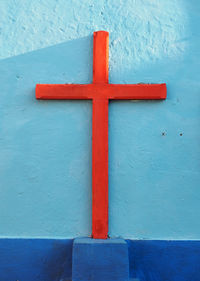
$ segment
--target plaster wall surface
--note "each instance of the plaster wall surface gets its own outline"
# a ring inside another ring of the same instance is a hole
[[[92,103],[84,101],[35,101],[34,91],[36,83],[90,83],[92,79],[92,32],[99,30],[107,30],[110,34],[109,79],[110,83],[167,83],[168,96],[166,101],[124,101],[110,102],[109,111],[109,233],[111,237],[121,236],[132,239],[200,239],[199,209],[200,189],[200,150],[199,146],[200,140],[199,120],[200,114],[200,81],[199,77],[200,59],[200,2],[196,0],[151,0],[79,1],[49,0],[43,1],[1,0],[0,5],[0,174],[0,237],[55,237],[68,238],[91,235],[91,165]]]

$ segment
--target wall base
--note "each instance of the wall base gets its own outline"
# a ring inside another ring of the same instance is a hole
[[[7,281],[72,281],[72,255],[73,239],[0,239],[0,281]],[[176,241],[126,240],[129,252],[129,263],[130,281],[162,281],[166,280],[175,281],[200,281],[200,241]]]

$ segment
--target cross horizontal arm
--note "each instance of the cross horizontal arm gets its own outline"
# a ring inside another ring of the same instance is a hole
[[[106,84],[102,83],[102,84],[45,84],[36,84],[36,98],[39,99],[76,99],[111,99],[123,100],[126,99],[132,100],[157,99],[165,99],[167,91],[166,84]]]

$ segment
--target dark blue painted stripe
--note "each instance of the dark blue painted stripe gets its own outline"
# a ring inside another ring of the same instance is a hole
[[[60,281],[66,281],[71,280],[72,248],[72,240],[41,239],[0,239],[0,281]]]
[[[134,281],[200,281],[200,241],[154,241],[144,240],[134,241],[128,240],[129,248],[129,252],[130,274]]]
[[[53,239],[0,239],[0,281],[66,281],[71,280],[72,252],[72,239],[61,240]],[[138,240],[140,241],[127,240],[129,248],[130,278],[134,281],[200,281],[200,241],[160,241]]]

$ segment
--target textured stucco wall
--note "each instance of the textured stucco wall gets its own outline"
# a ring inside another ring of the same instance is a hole
[[[200,239],[199,214],[200,150],[199,146],[200,136],[199,124],[200,110],[200,88],[199,75],[200,35],[199,26],[200,1],[170,0],[160,1],[156,0],[70,1],[59,0],[33,1],[20,1],[2,0],[0,6],[0,159],[0,236],[41,237],[65,237],[86,236],[91,233],[91,125],[92,107],[90,102],[50,101],[36,101],[34,95],[35,83],[89,83],[92,79],[92,32],[103,29],[110,32],[110,69],[109,80],[113,83],[134,83],[145,82],[154,83],[167,82],[168,98],[163,102],[111,102],[109,110],[109,157],[110,235],[131,238],[164,239]]]

